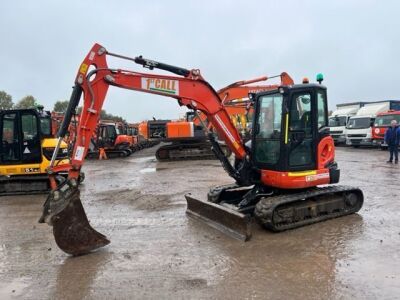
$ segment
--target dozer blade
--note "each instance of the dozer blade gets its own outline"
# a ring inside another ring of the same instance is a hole
[[[51,192],[44,205],[43,214],[39,221],[41,223],[45,222],[52,226],[55,240],[60,249],[67,253],[75,256],[85,254],[104,246],[111,242],[102,234],[93,229],[90,225],[80,199],[80,192],[75,181],[66,180],[57,190]]]
[[[238,212],[223,206],[210,202],[199,200],[194,198],[188,193],[185,197],[187,201],[187,208],[186,213],[206,223],[210,226],[221,231],[226,234],[234,238],[244,241],[249,240],[251,236],[251,220],[250,216]]]

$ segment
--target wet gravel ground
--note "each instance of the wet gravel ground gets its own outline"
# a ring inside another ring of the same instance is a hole
[[[71,258],[56,247],[50,226],[37,223],[45,196],[0,197],[0,299],[158,299],[162,298],[179,299],[248,299],[252,298],[271,299],[367,299],[371,298],[394,299],[400,297],[400,195],[399,182],[400,166],[386,164],[387,152],[373,149],[337,148],[337,160],[342,171],[341,184],[360,186],[365,195],[365,204],[359,214],[341,218],[278,234],[269,233],[254,225],[252,240],[246,243],[234,240],[207,226],[186,216],[184,194],[189,192],[203,198],[210,187],[231,182],[217,161],[192,161],[159,163],[154,159],[154,148],[134,154],[130,157],[105,161],[89,161],[85,164],[86,180],[81,189],[81,198],[92,225],[111,239],[111,244],[101,250],[86,256]]]

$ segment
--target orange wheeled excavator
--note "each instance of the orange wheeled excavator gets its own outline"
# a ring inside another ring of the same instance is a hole
[[[227,172],[234,180],[234,184],[215,188],[209,192],[207,200],[198,200],[187,194],[187,213],[201,219],[231,235],[244,240],[250,237],[250,221],[253,214],[264,227],[273,231],[280,231],[294,228],[357,212],[363,205],[363,192],[358,188],[343,186],[328,186],[338,182],[340,172],[334,158],[335,150],[333,141],[329,134],[328,123],[327,90],[322,84],[307,84],[281,85],[276,89],[251,95],[254,112],[251,145],[243,143],[218,94],[196,69],[190,70],[146,59],[142,57],[131,58],[109,52],[101,45],[95,44],[80,65],[67,111],[58,135],[59,144],[56,148],[48,171],[52,189],[45,203],[40,221],[51,224],[57,245],[65,252],[74,255],[84,254],[108,244],[109,240],[90,226],[81,202],[78,185],[78,177],[94,130],[109,87],[111,86],[171,97],[190,109],[202,111],[215,130],[235,155],[235,162],[231,163],[221,150],[213,132],[208,133],[213,150]],[[84,103],[78,127],[76,140],[69,164],[57,166],[53,163],[72,116],[78,106],[82,93]],[[105,59],[109,56],[130,60],[149,69],[161,69],[178,75],[172,76],[141,73],[134,71],[110,68]],[[68,170],[68,180],[57,174]]]

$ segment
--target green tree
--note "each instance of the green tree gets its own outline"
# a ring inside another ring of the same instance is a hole
[[[32,95],[28,95],[28,96],[23,97],[20,101],[16,103],[15,108],[19,109],[28,108],[34,108],[36,104],[36,100]]]
[[[117,121],[126,122],[124,118],[122,118],[122,117],[107,113],[106,110],[102,109],[100,115],[100,119],[107,120]],[[80,115],[82,111],[82,106],[79,106],[77,109],[77,114]]]
[[[0,91],[0,108],[1,110],[10,109],[12,108],[14,104],[12,100],[12,96],[8,94],[4,91]]]
[[[59,100],[61,101],[57,101],[54,105],[53,111],[58,112],[62,112],[62,113],[66,112],[69,102],[68,100]]]
[[[118,121],[125,122],[125,121],[122,117],[111,114],[106,112],[106,110],[101,110],[100,117],[100,119],[107,120]]]

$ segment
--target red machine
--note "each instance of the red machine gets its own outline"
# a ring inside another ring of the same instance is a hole
[[[392,120],[396,120],[400,125],[400,111],[391,110],[383,113],[379,113],[375,119],[374,124],[372,128],[372,134],[373,144],[380,147],[383,151],[384,150],[388,148],[388,144],[385,144],[384,139],[385,133],[388,127],[389,127]]]
[[[276,89],[252,95],[250,99],[254,110],[251,145],[244,144],[218,94],[201,75],[199,69],[189,70],[138,57],[130,58],[109,52],[99,44],[95,44],[81,64],[76,78],[75,85],[63,123],[58,134],[60,143],[68,128],[71,118],[79,103],[82,93],[84,102],[75,144],[69,164],[60,166],[51,163],[49,173],[52,189],[45,203],[40,221],[53,226],[53,233],[58,246],[64,251],[73,255],[83,254],[108,244],[109,240],[90,226],[80,199],[77,181],[94,130],[109,87],[111,86],[160,95],[176,99],[180,105],[203,112],[214,129],[235,155],[236,161],[232,165],[221,149],[213,132],[208,133],[214,152],[229,175],[235,180],[235,184],[214,188],[209,192],[207,201],[194,199],[190,194],[186,195],[188,214],[201,219],[231,235],[244,240],[250,237],[249,221],[252,214],[265,227],[274,231],[286,230],[357,212],[363,204],[363,193],[357,188],[338,186],[316,187],[339,182],[340,172],[334,159],[334,143],[329,134],[326,88],[320,84],[281,85]],[[150,69],[159,69],[171,72],[179,76],[148,74],[108,67],[106,59],[108,55],[130,60]],[[64,180],[57,175],[61,171],[69,171],[68,179]],[[88,72],[90,66],[95,69]]]

